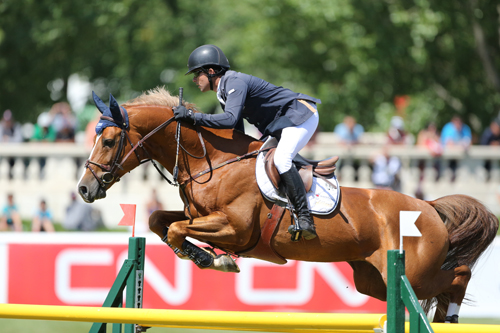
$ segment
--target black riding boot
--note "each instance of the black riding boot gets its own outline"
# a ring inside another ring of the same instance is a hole
[[[301,235],[307,240],[317,237],[313,220],[309,210],[306,195],[306,190],[298,172],[293,164],[290,170],[280,175],[282,181],[283,181],[287,195],[294,208],[296,214],[298,218],[295,226],[290,226],[289,231],[292,235],[292,240],[297,241]]]

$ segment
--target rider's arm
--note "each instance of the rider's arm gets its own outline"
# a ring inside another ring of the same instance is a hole
[[[244,106],[247,93],[247,84],[243,81],[239,79],[233,79],[226,83],[226,101],[223,114],[211,114],[195,113],[194,116],[196,125],[204,126],[214,128],[234,128],[241,127],[241,116]]]

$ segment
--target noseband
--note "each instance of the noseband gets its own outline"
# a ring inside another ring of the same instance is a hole
[[[101,116],[100,119],[112,122],[121,129],[120,142],[119,140],[118,148],[114,157],[111,165],[107,165],[91,161],[89,157],[85,164],[85,168],[89,169],[102,188],[106,188],[106,185],[114,181],[118,182],[120,179],[117,175],[118,169],[123,170],[123,165],[130,155],[134,152],[140,164],[153,160],[142,144],[151,136],[168,125],[176,119],[173,117],[169,119],[150,132],[135,145],[132,142],[124,124],[120,124],[110,117],[105,116]],[[126,143],[125,138],[129,143],[132,149],[123,158],[120,163],[119,161],[121,154]],[[137,151],[138,147],[142,148],[148,157],[149,159],[141,160]],[[91,164],[98,167],[105,172],[100,178],[91,166]],[[171,181],[162,174],[163,176],[169,183],[173,185]],[[154,162],[153,163],[157,170],[161,173],[159,169]],[[119,109],[121,110],[123,117],[123,109]]]

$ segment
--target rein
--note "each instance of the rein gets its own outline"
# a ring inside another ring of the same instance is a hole
[[[101,116],[101,119],[110,121],[116,124],[121,130],[120,139],[118,149],[111,165],[111,166],[94,162],[89,159],[85,162],[85,167],[89,169],[102,188],[114,180],[118,181],[121,179],[116,176],[116,169],[123,169],[123,165],[132,153],[134,152],[140,164],[151,161],[156,169],[162,176],[166,180],[172,185],[177,186],[175,178],[174,182],[170,181],[161,171],[142,144],[150,137],[173,122],[176,118],[172,117],[151,131],[134,145],[131,140],[127,132],[127,128],[118,123],[110,117],[105,116]],[[118,162],[124,146],[125,138],[128,140],[132,148],[118,164]],[[91,164],[96,166],[107,172],[100,177],[96,173],[90,166]],[[142,148],[148,157],[146,160],[141,160],[137,151],[138,147]],[[178,144],[179,140],[177,140]]]
[[[260,152],[269,150],[276,147],[266,147],[268,148],[253,151],[233,158],[219,164],[213,167],[208,168],[194,175],[191,175],[191,177],[187,182],[182,185],[185,186],[190,182],[206,174],[224,166],[232,163],[241,161],[242,160],[253,156],[258,154]]]

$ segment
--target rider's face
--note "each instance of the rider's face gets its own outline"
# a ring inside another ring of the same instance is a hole
[[[194,72],[193,82],[197,85],[201,92],[205,92],[210,91],[210,84],[209,79],[206,73],[201,70]],[[211,74],[215,74],[214,70],[210,68],[208,71]]]
[[[210,90],[210,83],[206,74],[202,70],[198,70],[200,71],[194,72],[193,82],[197,85],[201,92],[205,92]]]

